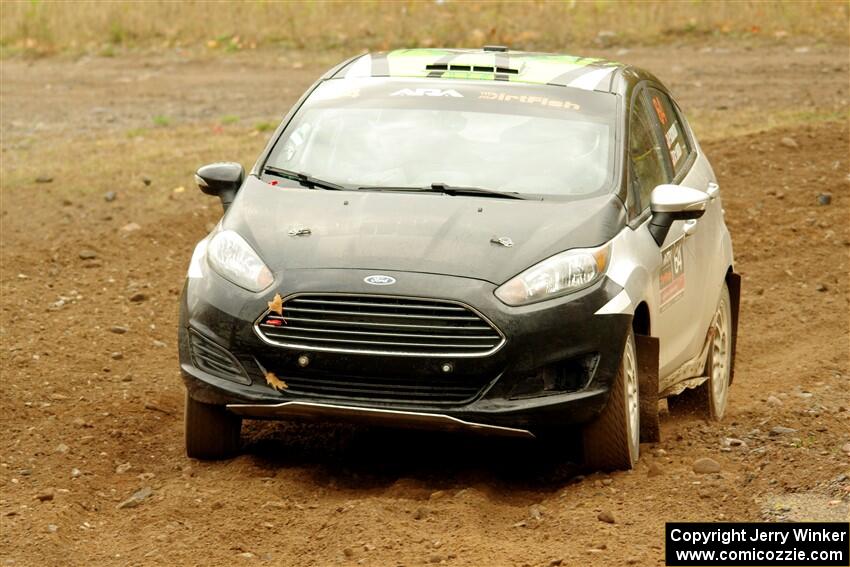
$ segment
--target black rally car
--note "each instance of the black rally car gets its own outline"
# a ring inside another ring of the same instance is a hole
[[[631,67],[594,59],[487,48],[480,50],[406,50],[360,56],[336,66],[311,87],[288,113],[247,177],[239,164],[219,163],[200,168],[196,178],[203,192],[220,197],[226,211],[219,225],[195,248],[182,298],[179,325],[180,365],[187,389],[186,446],[190,457],[220,458],[238,450],[242,418],[356,420],[401,427],[427,427],[529,437],[571,426],[581,428],[588,465],[630,468],[638,457],[641,430],[651,430],[657,398],[677,394],[696,399],[710,417],[723,417],[732,373],[738,286],[715,178],[685,119],[665,88],[652,75]]]

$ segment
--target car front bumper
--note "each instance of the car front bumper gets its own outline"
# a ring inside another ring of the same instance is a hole
[[[411,298],[431,298],[462,303],[486,317],[506,338],[500,348],[486,356],[468,358],[440,356],[409,357],[310,351],[310,369],[300,368],[296,361],[301,352],[296,349],[271,345],[261,339],[253,326],[279,289],[284,298],[301,293],[375,294],[375,287],[363,282],[370,270],[292,270],[278,276],[272,289],[259,294],[247,292],[207,270],[203,277],[188,279],[181,300],[179,333],[180,369],[190,396],[200,402],[227,405],[230,410],[246,417],[340,421],[361,421],[397,426],[471,430],[506,435],[529,435],[541,429],[585,422],[596,416],[607,402],[609,387],[615,378],[632,316],[629,312],[596,313],[623,291],[621,287],[606,278],[585,289],[563,297],[521,307],[507,307],[494,296],[495,286],[488,282],[466,278],[407,272],[381,272],[397,279],[389,295]],[[339,375],[362,379],[407,376],[421,384],[432,377],[446,380],[439,367],[448,362],[458,380],[471,380],[482,385],[474,396],[461,402],[429,401],[412,394],[409,400],[400,395],[390,400],[357,396],[311,395],[287,390],[275,391],[263,377],[271,359],[281,380],[320,380]],[[582,378],[569,389],[535,390],[541,370],[581,361]],[[214,372],[197,361],[193,338],[198,336],[224,359],[230,353],[233,376],[221,365]],[[386,287],[378,291],[387,296]]]

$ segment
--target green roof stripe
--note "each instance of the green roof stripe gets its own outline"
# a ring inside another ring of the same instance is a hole
[[[363,56],[363,60],[357,60],[346,71],[346,77],[380,76],[407,77],[427,77],[434,72],[427,69],[427,65],[440,64],[469,66],[470,70],[448,69],[439,73],[440,78],[492,81],[497,80],[494,72],[473,71],[473,67],[486,67],[507,66],[518,71],[507,76],[510,81],[538,84],[557,84],[566,86],[574,80],[584,88],[593,88],[578,79],[588,73],[602,69],[615,67],[619,64],[600,59],[565,55],[516,52],[488,52],[479,50],[441,49],[405,49]],[[372,60],[380,63],[372,66]]]

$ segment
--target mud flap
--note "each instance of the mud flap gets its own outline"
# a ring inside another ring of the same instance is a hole
[[[654,337],[642,335],[635,335],[635,340],[637,353],[640,400],[640,442],[644,443],[660,441],[660,427],[658,410],[659,374],[659,340]]]
[[[731,271],[727,274],[726,281],[727,287],[729,291],[731,305],[732,325],[732,360],[730,370],[730,385],[734,380],[735,362],[737,342],[740,301],[741,285],[741,275]]]

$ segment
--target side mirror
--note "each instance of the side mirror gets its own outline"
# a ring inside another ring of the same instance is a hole
[[[208,195],[219,196],[225,212],[233,201],[244,179],[244,169],[240,164],[232,162],[220,162],[203,166],[195,173],[195,181],[202,192]]]
[[[676,185],[664,184],[658,186],[651,192],[650,207],[652,214],[649,225],[649,229],[654,239],[659,246],[663,243],[674,221],[683,220],[698,219],[704,214],[710,199],[707,193],[692,188]]]

